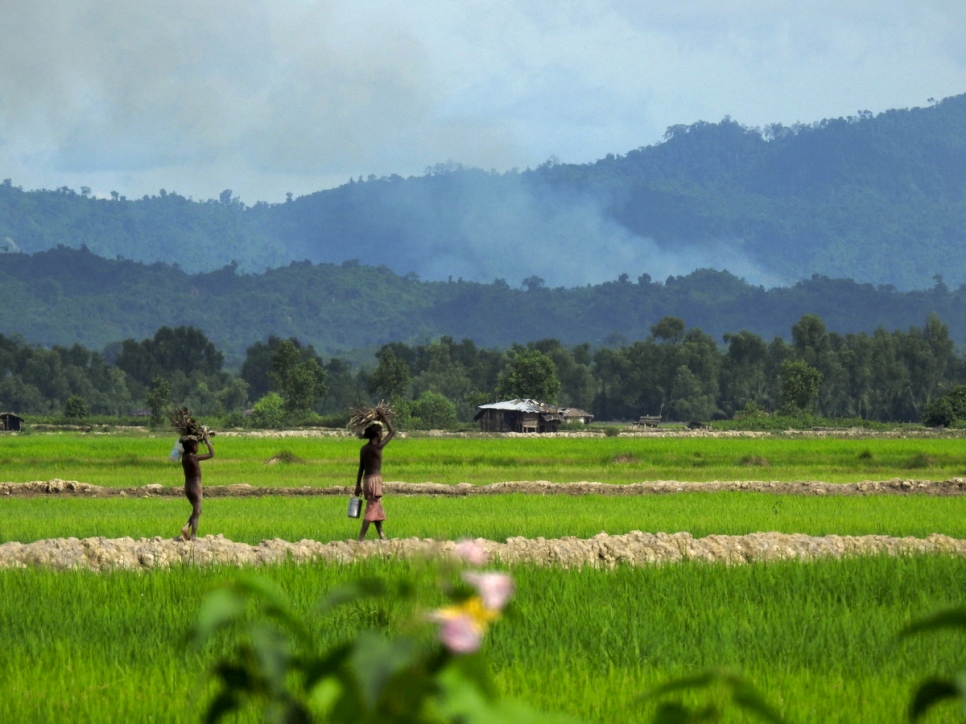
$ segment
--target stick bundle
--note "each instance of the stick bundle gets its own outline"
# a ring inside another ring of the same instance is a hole
[[[200,442],[216,434],[207,427],[197,422],[191,415],[188,407],[172,407],[168,412],[168,417],[171,427],[177,431],[182,438],[193,438]]]
[[[357,407],[352,410],[352,414],[348,422],[347,427],[351,432],[357,436],[361,437],[363,432],[370,424],[377,423],[381,423],[383,417],[388,418],[393,417],[395,414],[388,403],[381,401],[374,407]]]

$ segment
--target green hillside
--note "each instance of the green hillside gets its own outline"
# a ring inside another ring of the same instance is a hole
[[[479,283],[505,277],[513,286],[534,275],[570,286],[616,278],[621,272],[666,277],[662,269],[726,268],[751,281],[798,280],[817,274],[912,289],[930,288],[938,272],[956,286],[966,278],[966,94],[926,107],[826,120],[811,124],[749,128],[731,120],[671,127],[662,143],[583,165],[551,163],[523,172],[496,173],[450,165],[433,168],[420,177],[368,178],[278,204],[246,205],[226,189],[217,200],[195,201],[166,190],[140,199],[94,199],[87,190],[24,191],[8,180],[0,183],[0,247],[31,253],[58,247],[87,248],[100,256],[173,264],[192,272],[212,272],[235,262],[241,272],[259,272],[295,261],[340,264],[351,259],[432,280],[462,277]]]
[[[169,265],[104,259],[88,251],[59,248],[36,254],[0,254],[0,334],[18,333],[33,343],[70,345],[78,343],[95,350],[122,339],[150,337],[159,327],[189,325],[200,329],[236,363],[248,345],[272,335],[297,338],[326,354],[339,354],[396,341],[422,341],[446,335],[458,339],[468,338],[485,347],[502,347],[553,337],[569,345],[614,346],[648,337],[652,325],[665,316],[677,316],[721,341],[722,335],[746,329],[767,339],[784,335],[805,314],[818,314],[832,332],[851,333],[910,328],[935,312],[949,325],[953,341],[966,341],[966,286],[952,291],[940,282],[929,291],[909,292],[817,276],[787,288],[766,289],[750,285],[725,272],[702,270],[656,283],[645,276],[574,288],[547,288],[532,280],[527,290],[510,288],[506,283],[429,282],[353,262],[340,265],[296,263],[260,274],[241,274],[233,266],[197,275]]]

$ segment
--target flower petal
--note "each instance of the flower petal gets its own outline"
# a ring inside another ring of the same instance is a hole
[[[442,623],[439,634],[440,639],[444,646],[453,653],[462,654],[475,652],[481,647],[484,630],[475,622],[471,616],[464,614],[449,618]]]
[[[454,553],[465,562],[471,565],[477,566],[482,565],[486,562],[487,554],[484,548],[474,541],[466,539],[458,541],[454,549]]]
[[[481,573],[468,572],[463,574],[464,581],[477,589],[485,607],[493,611],[501,611],[512,596],[514,591],[513,579],[507,574],[493,572]]]

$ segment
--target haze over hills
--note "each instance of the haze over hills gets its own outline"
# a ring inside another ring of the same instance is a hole
[[[209,272],[236,261],[241,272],[259,272],[300,260],[338,264],[351,259],[429,280],[506,281],[516,288],[525,279],[572,287],[647,274],[656,280],[702,268],[725,269],[751,283],[777,287],[818,274],[911,289],[931,288],[938,272],[953,286],[966,282],[966,94],[927,107],[856,116],[791,127],[747,128],[732,120],[671,127],[662,143],[583,165],[548,163],[531,171],[498,173],[443,164],[418,177],[369,178],[281,203],[245,205],[226,190],[218,200],[196,202],[166,190],[138,200],[93,198],[83,190],[23,191],[6,180],[0,187],[0,246],[31,253],[61,246],[86,246],[97,255],[179,265],[188,272]]]

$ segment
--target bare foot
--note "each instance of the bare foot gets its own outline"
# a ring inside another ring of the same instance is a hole
[[[192,540],[192,536],[190,531],[190,527],[186,524],[181,530],[182,538],[186,541]]]
[[[379,535],[379,539],[383,541],[387,540],[387,536],[384,533],[380,533]]]

